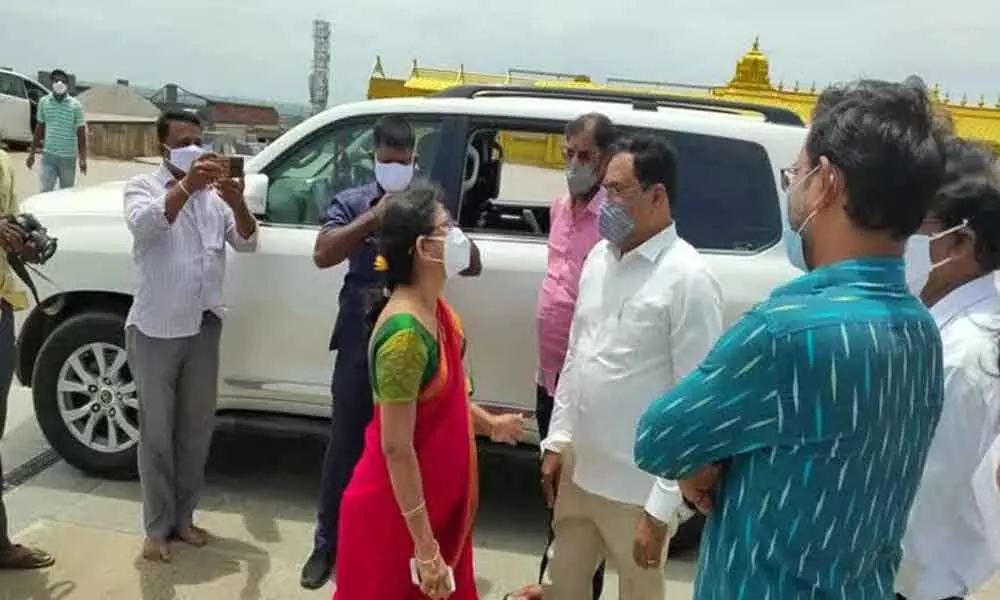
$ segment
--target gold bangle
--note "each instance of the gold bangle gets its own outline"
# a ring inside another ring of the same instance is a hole
[[[425,502],[421,501],[416,507],[407,511],[401,512],[404,519],[408,520],[417,514],[425,510],[426,506]]]
[[[431,558],[426,560],[416,557],[417,563],[422,566],[430,566],[436,563],[441,557],[440,549],[439,544],[435,541],[435,549],[433,554]]]

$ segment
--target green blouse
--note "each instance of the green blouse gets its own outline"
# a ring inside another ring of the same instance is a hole
[[[370,375],[374,401],[378,404],[404,403],[417,401],[424,394],[433,395],[438,386],[442,385],[446,374],[438,372],[443,368],[439,344],[432,333],[414,316],[408,313],[398,313],[387,318],[373,334],[370,350]],[[474,392],[474,384],[470,374],[465,372],[466,390],[470,397]],[[461,353],[464,360],[466,344],[463,336]],[[434,390],[428,388],[437,379]]]
[[[373,333],[371,348],[371,382],[375,402],[381,404],[402,403],[416,401],[424,388],[434,377],[438,369],[440,360],[438,343],[435,338],[417,318],[407,313],[398,313],[387,318],[380,328]]]

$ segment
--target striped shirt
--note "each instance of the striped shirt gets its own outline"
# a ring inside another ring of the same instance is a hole
[[[172,224],[165,215],[167,189],[174,184],[174,178],[166,168],[161,166],[156,172],[134,177],[126,184],[124,192],[124,208],[126,223],[133,237],[133,259],[138,272],[138,288],[125,326],[135,326],[146,336],[157,338],[176,338],[196,335],[200,329],[203,311],[210,310],[221,318],[224,314],[223,285],[226,262],[226,242],[238,252],[254,252],[257,247],[257,230],[246,240],[238,233],[232,211],[214,191],[206,190],[195,193],[185,204]]]
[[[78,154],[78,140],[77,133],[80,128],[85,126],[85,119],[83,107],[77,99],[67,95],[60,100],[49,94],[40,100],[37,112],[38,122],[45,125],[43,153],[49,155],[64,158],[75,158]]]
[[[922,304],[907,291],[902,260],[884,258],[840,262],[814,271],[779,289],[751,311],[724,336],[695,372],[651,406],[638,424],[635,459],[642,469],[663,477],[683,479],[705,465],[724,464],[715,510],[709,518],[702,542],[695,591],[695,600],[890,599],[901,553],[900,540],[943,403],[942,346],[936,323]]]

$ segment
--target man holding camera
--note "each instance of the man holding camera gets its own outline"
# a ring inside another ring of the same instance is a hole
[[[7,253],[20,251],[24,235],[18,227],[4,220],[0,220],[0,438],[4,433],[7,408],[7,401],[13,374],[15,357],[14,311],[26,308],[28,304],[26,295],[17,289],[14,276],[7,264]],[[44,551],[13,544],[9,537],[5,507],[0,495],[0,570],[21,569],[35,569],[47,567],[54,563],[54,558]],[[14,176],[7,153],[0,148],[0,217],[17,214],[18,208]],[[0,484],[2,484],[2,460],[0,460]]]
[[[126,350],[140,400],[139,474],[143,493],[143,517],[146,536],[142,556],[148,560],[170,562],[169,539],[175,538],[199,548],[207,542],[207,533],[194,525],[193,516],[204,480],[204,469],[215,424],[220,336],[225,309],[222,296],[227,243],[238,252],[254,252],[257,246],[257,224],[244,199],[242,177],[231,177],[226,160],[201,148],[201,122],[190,112],[166,112],[156,122],[164,163],[156,172],[132,178],[124,189],[125,220],[133,237],[133,257],[138,271],[139,287],[126,322]]]

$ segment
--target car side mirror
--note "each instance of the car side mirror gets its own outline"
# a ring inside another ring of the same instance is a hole
[[[244,196],[246,203],[252,214],[256,216],[265,216],[267,208],[267,199],[269,184],[269,179],[267,175],[256,173],[246,174],[244,181]]]

